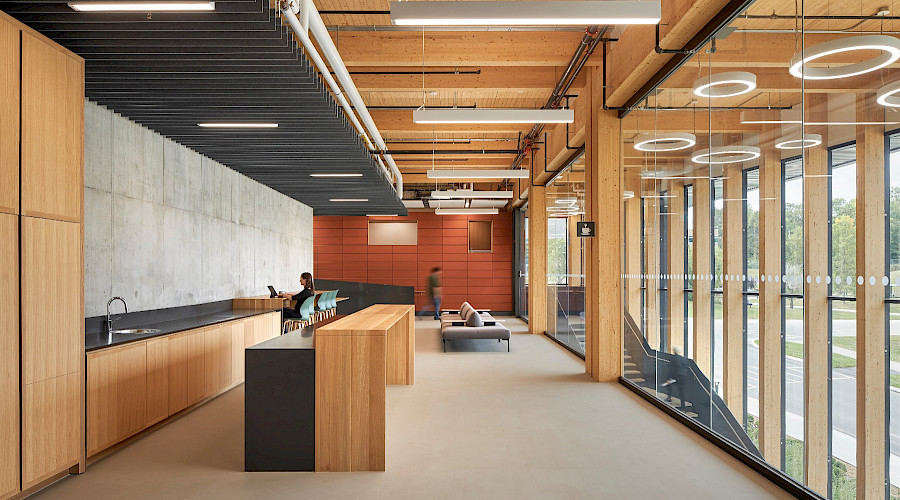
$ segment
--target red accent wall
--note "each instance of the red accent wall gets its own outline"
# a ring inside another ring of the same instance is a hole
[[[491,309],[495,311],[512,311],[512,275],[513,245],[512,214],[506,211],[496,215],[436,215],[431,212],[412,212],[406,217],[373,217],[371,220],[418,221],[418,246],[368,246],[368,217],[314,216],[314,274],[315,278],[409,286],[414,286],[417,291],[424,291],[431,267],[442,266],[444,291],[442,308],[456,308],[467,299],[474,307]],[[493,220],[492,253],[468,253],[468,224],[469,220]],[[422,310],[426,299],[422,293],[416,293],[416,310]]]

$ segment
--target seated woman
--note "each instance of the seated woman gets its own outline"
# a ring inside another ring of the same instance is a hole
[[[289,308],[282,308],[283,319],[300,318],[301,316],[299,311],[304,301],[308,298],[315,295],[314,281],[312,275],[308,272],[301,273],[300,281],[304,288],[303,290],[298,293],[294,294],[284,292],[277,295],[280,297],[296,301],[293,309]]]

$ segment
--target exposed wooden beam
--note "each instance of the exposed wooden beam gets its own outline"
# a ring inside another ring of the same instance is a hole
[[[414,31],[398,32],[349,32],[331,33],[346,66],[382,67],[387,66],[410,66],[414,67],[431,66],[565,66],[584,34],[577,32],[514,32],[480,31],[426,32],[424,36],[424,54],[422,33]],[[600,58],[593,58],[588,64],[601,64]]]

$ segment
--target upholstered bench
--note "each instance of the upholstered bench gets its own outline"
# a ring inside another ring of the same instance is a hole
[[[446,343],[454,340],[471,339],[495,339],[499,341],[507,340],[508,353],[510,349],[509,343],[511,335],[510,330],[496,320],[485,310],[477,310],[465,301],[459,310],[452,310],[442,311],[441,318],[442,349],[446,352]]]

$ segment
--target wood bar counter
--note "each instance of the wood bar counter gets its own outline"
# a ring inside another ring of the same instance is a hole
[[[413,384],[414,322],[414,307],[410,305],[376,305],[315,329],[316,382],[315,413],[316,426],[315,471],[385,471],[385,387],[387,383]]]

